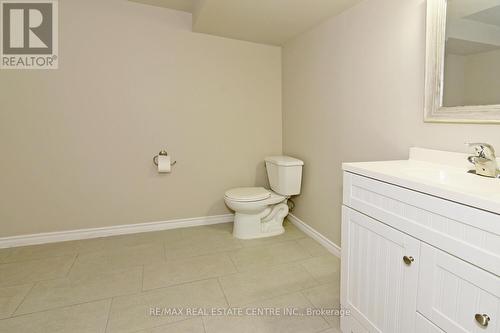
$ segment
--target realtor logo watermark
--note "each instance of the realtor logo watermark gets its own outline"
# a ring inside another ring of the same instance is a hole
[[[0,55],[1,59],[0,66],[1,69],[58,69],[58,5],[57,0],[0,0],[0,12],[1,28],[0,37],[1,41],[0,48]]]

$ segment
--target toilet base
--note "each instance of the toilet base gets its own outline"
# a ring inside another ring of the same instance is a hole
[[[287,203],[281,203],[267,208],[262,213],[253,214],[235,213],[233,232],[233,237],[240,239],[255,239],[276,236],[284,233],[283,223],[284,219],[288,214],[289,209]]]

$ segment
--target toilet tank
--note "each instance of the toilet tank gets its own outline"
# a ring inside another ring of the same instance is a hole
[[[269,182],[272,190],[277,193],[284,196],[290,196],[299,194],[301,189],[302,169],[304,162],[289,156],[270,156],[265,159],[266,168]]]

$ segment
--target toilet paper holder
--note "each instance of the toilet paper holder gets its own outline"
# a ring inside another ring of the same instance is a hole
[[[157,154],[159,155],[154,156],[153,158],[153,162],[157,167],[158,165],[158,157],[161,156],[168,156],[168,154],[166,150],[162,150]],[[175,165],[177,162],[178,161],[173,161],[172,163],[171,161],[171,166]]]

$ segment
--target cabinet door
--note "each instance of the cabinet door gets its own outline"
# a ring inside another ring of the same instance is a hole
[[[443,331],[425,318],[421,315],[422,314],[417,313],[416,322],[416,332],[419,333],[446,333]]]
[[[463,333],[467,332],[500,333],[500,277],[490,273],[426,244],[422,244],[418,304],[418,311],[446,332]],[[476,318],[477,313],[479,321],[483,315],[487,315],[490,319],[487,326],[481,325]]]
[[[341,300],[342,306],[350,310],[353,317],[370,332],[399,333],[403,332],[410,333],[415,332],[416,302],[417,296],[420,242],[413,238],[369,217],[344,206],[342,210],[342,253]],[[341,330],[348,332],[349,324],[349,318],[341,318]]]

